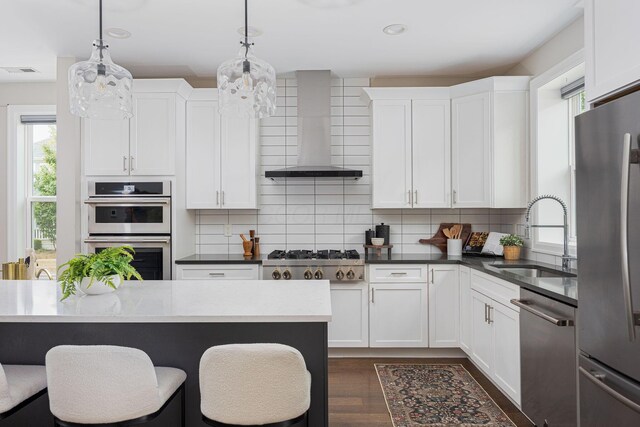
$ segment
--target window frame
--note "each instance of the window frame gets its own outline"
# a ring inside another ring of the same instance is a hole
[[[530,135],[529,160],[530,175],[529,190],[532,198],[540,194],[538,190],[538,148],[537,139],[538,117],[538,96],[539,90],[549,83],[565,74],[571,70],[585,63],[584,49],[581,49],[567,58],[531,80],[530,85]],[[563,244],[542,241],[538,240],[538,228],[532,228],[530,238],[527,243],[533,253],[538,253],[559,256],[563,254]],[[571,239],[571,230],[574,226],[571,220],[575,208],[572,202],[568,200],[570,233],[569,246],[570,255],[576,256],[576,240],[575,235]],[[537,207],[533,207],[531,214],[530,223],[537,224]],[[561,219],[561,211],[558,205],[559,217]],[[575,168],[575,161],[572,166],[570,159],[570,167]],[[572,185],[571,192],[576,188]]]

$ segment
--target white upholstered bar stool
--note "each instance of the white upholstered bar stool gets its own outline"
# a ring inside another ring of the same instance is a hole
[[[289,346],[278,344],[234,344],[217,346],[208,349],[201,357],[199,375],[203,421],[212,426],[220,427],[233,426],[258,426],[281,427],[292,426],[303,422],[308,426],[308,412],[310,401],[311,374],[307,371],[304,359],[298,350]]]
[[[132,347],[102,346],[60,346],[52,348],[46,355],[46,367],[50,405],[50,409],[55,418],[55,425],[65,427],[93,425],[120,427],[143,423],[155,419],[177,395],[181,394],[181,421],[174,424],[185,426],[185,405],[184,382],[186,378],[185,372],[179,369],[166,367],[154,367],[150,358],[145,352]]]
[[[0,365],[0,420],[6,419],[44,394],[47,386],[45,366],[32,365]]]

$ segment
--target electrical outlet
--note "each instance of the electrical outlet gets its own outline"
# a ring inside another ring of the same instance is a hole
[[[230,224],[225,224],[224,227],[224,231],[225,237],[232,237],[232,225]]]

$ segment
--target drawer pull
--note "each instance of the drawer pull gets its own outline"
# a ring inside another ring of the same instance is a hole
[[[210,276],[223,277],[225,276],[225,273],[223,272],[210,272],[209,274]]]
[[[407,272],[391,272],[390,275],[397,276],[404,276],[408,274]]]

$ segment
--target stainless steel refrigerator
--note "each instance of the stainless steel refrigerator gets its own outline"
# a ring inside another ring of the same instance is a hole
[[[576,154],[578,286],[579,401],[581,426],[640,426],[640,164],[637,159],[640,139],[640,92],[635,92],[578,116],[576,120]]]

